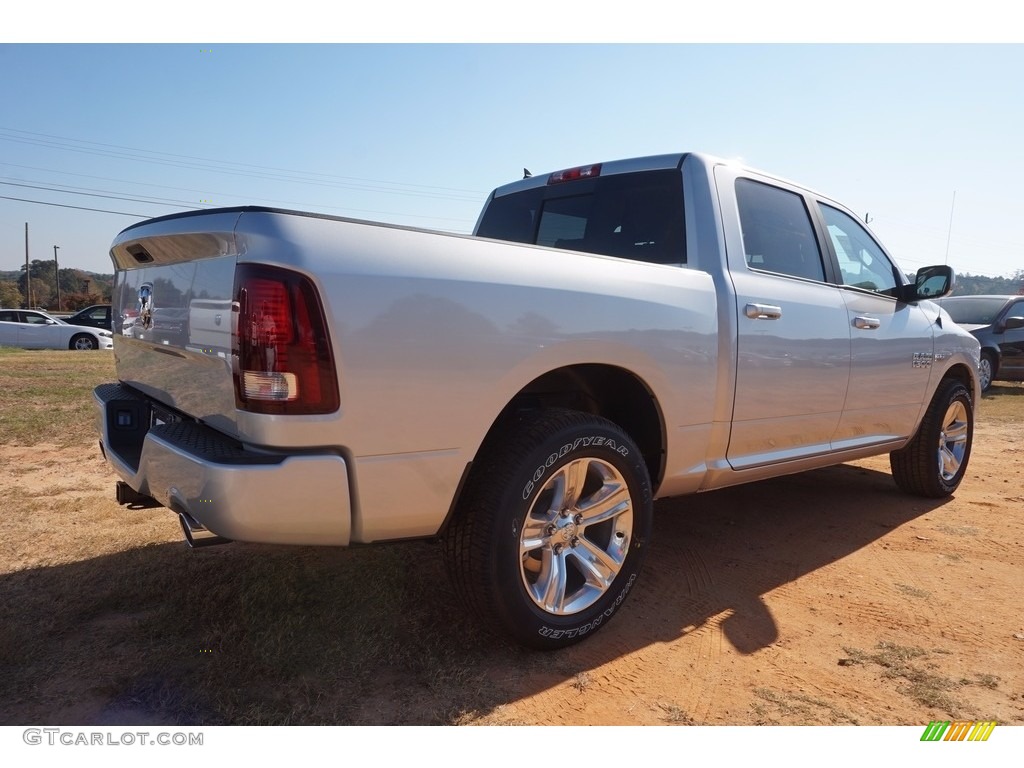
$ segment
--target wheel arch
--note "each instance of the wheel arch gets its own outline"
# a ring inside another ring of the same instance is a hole
[[[936,388],[936,392],[943,382],[950,380],[956,380],[963,384],[971,394],[972,399],[976,402],[980,394],[980,390],[976,376],[966,364],[959,363],[950,367],[943,375]]]
[[[995,376],[999,369],[1001,361],[1001,355],[998,345],[991,344],[987,344],[982,346],[980,353],[982,355],[987,356],[991,359],[992,367],[992,375]]]
[[[514,394],[490,425],[477,452],[481,451],[505,429],[508,422],[522,412],[548,408],[565,408],[604,417],[626,431],[639,447],[651,481],[651,488],[656,491],[664,475],[666,450],[666,431],[663,413],[653,392],[646,382],[633,372],[615,365],[596,363],[579,363],[553,369],[535,378]],[[466,469],[451,505],[443,530],[457,505],[471,467],[471,463]]]
[[[657,488],[663,476],[665,463],[666,435],[663,413],[651,388],[636,374],[621,367],[604,364],[575,364],[552,370],[529,383],[515,395],[492,425],[488,437],[507,418],[522,410],[559,407],[580,411],[607,418],[628,433],[640,449],[651,480],[652,490]]]

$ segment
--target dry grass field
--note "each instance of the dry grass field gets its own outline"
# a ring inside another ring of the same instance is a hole
[[[0,351],[0,725],[190,724],[920,724],[953,717],[1024,724],[1024,478],[1024,386],[995,386],[979,405],[975,448],[967,478],[954,498],[937,502],[902,496],[891,481],[885,457],[724,491],[657,503],[654,537],[642,580],[614,623],[580,646],[547,655],[525,651],[480,633],[456,606],[437,548],[431,541],[346,549],[268,547],[238,544],[190,552],[168,510],[120,508],[113,499],[114,478],[99,456],[93,424],[91,388],[114,377],[112,357],[103,353]]]

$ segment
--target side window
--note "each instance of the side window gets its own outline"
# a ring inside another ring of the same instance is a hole
[[[819,204],[838,260],[843,284],[895,297],[899,283],[895,267],[878,245],[859,222],[843,212],[823,204]]]
[[[803,198],[792,192],[747,179],[739,179],[736,183],[736,193],[746,261],[751,269],[760,270],[818,281],[825,279],[820,249]]]
[[[0,321],[5,322],[18,322],[17,314],[15,311],[7,310],[5,311],[0,311]]]
[[[48,319],[44,316],[37,313],[29,312],[24,312],[23,314],[24,322],[32,324],[46,324]]]

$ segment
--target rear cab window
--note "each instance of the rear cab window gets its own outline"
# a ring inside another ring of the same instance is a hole
[[[681,174],[677,168],[615,174],[540,186],[495,197],[487,206],[476,232],[477,236],[514,242],[533,244],[661,264],[686,264],[685,235]]]

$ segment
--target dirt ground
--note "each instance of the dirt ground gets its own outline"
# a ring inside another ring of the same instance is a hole
[[[531,725],[806,724],[923,725],[934,719],[993,719],[1002,724],[1024,724],[1024,430],[1018,417],[989,418],[999,397],[1024,405],[1024,387],[998,387],[981,403],[968,476],[953,498],[936,502],[905,496],[894,487],[885,457],[708,494],[657,502],[653,540],[641,579],[616,619],[590,640],[564,651],[543,655],[510,648],[488,638],[470,638],[460,675],[458,652],[437,662],[446,673],[428,680],[429,664],[371,658],[369,671],[346,682],[295,672],[296,697],[326,701],[359,698],[359,709],[337,707],[337,723],[438,723]],[[42,610],[36,626],[0,635],[0,662],[7,661],[13,696],[0,704],[0,723],[130,724],[166,721],[203,723],[211,709],[188,710],[142,692],[127,697],[111,675],[148,660],[145,634],[133,632],[153,609],[94,611],[76,636],[76,622],[60,623],[59,612],[85,609],[62,604],[56,572],[81,582],[86,562],[105,562],[104,581],[131,580],[132,569],[187,560],[176,520],[165,510],[126,511],[112,500],[113,479],[91,442],[74,456],[49,446],[0,446],[0,505],[5,511],[0,540],[0,589],[11,587],[3,621]],[[383,587],[369,611],[382,611],[406,589],[422,590],[429,610],[443,615],[408,641],[437,648],[458,646],[459,618],[448,624],[447,597],[429,544],[401,545],[411,561],[431,563]],[[203,552],[208,569],[267,556],[261,548],[232,545]],[[261,680],[242,671],[231,678],[233,686],[252,684],[246,718],[220,714],[218,722],[262,722],[253,712]],[[35,683],[18,676],[27,636],[43,658]],[[212,614],[244,610],[235,594],[212,591],[204,597]],[[109,653],[89,655],[91,636],[112,638]],[[326,568],[326,555],[302,555],[304,568]],[[360,549],[360,558],[390,559],[390,549]],[[277,665],[288,652],[263,649],[259,657]],[[301,557],[284,548],[273,548],[273,557]],[[162,598],[156,593],[141,601],[155,607]],[[189,685],[187,678],[174,678],[177,691]]]

